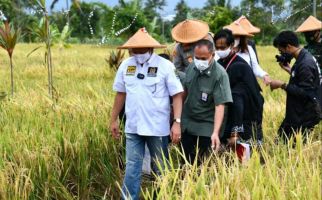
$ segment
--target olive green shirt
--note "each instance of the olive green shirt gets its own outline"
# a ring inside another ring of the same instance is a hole
[[[186,132],[191,135],[211,137],[213,132],[214,122],[215,106],[227,103],[232,102],[232,98],[229,80],[229,78],[225,70],[221,65],[214,61],[209,68],[202,72],[196,69],[194,62],[187,68],[186,76],[183,83],[187,96],[184,103],[183,107],[182,120],[182,132],[185,133]],[[220,130],[223,131],[223,128]]]

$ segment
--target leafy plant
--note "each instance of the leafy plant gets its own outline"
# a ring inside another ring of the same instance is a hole
[[[43,12],[43,17],[40,21],[39,24],[34,25],[33,27],[29,28],[31,32],[35,35],[37,40],[44,43],[46,51],[45,52],[45,59],[44,59],[47,66],[48,74],[48,91],[49,95],[53,100],[54,98],[54,91],[56,94],[56,91],[53,84],[53,69],[52,62],[51,47],[52,47],[54,43],[58,43],[61,49],[63,47],[68,47],[67,40],[70,36],[71,32],[69,28],[69,24],[65,25],[61,33],[59,31],[57,27],[53,25],[50,24],[48,13],[46,9],[46,5],[44,0],[37,0],[36,2]],[[43,47],[44,46],[38,46],[30,52],[27,56],[29,56],[34,52]]]
[[[20,30],[18,29],[15,30],[9,23],[10,22],[6,21],[3,26],[0,27],[0,47],[1,47],[6,50],[9,56],[10,62],[10,68],[11,86],[11,94],[13,97],[14,89],[13,70],[13,64],[12,60],[13,52],[19,38],[20,34]]]
[[[111,52],[108,59],[106,59],[107,64],[108,62],[109,67],[115,71],[117,71],[117,70],[124,58],[125,54],[125,52],[121,50],[116,50],[118,51],[111,51]]]

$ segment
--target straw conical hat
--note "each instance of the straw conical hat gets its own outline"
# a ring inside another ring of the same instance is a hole
[[[122,49],[141,48],[164,48],[167,46],[163,45],[162,45],[152,37],[149,34],[146,30],[145,28],[140,28],[126,43],[119,47],[118,48],[118,49]]]
[[[305,32],[309,31],[318,30],[322,29],[322,22],[320,21],[316,18],[312,16],[308,17],[297,29],[296,32]]]
[[[242,27],[239,23],[234,22],[229,25],[223,27],[232,31],[233,35],[246,36],[253,36],[253,35],[249,33],[245,30]]]
[[[246,17],[242,15],[240,18],[235,21],[236,22],[240,24],[244,30],[245,30],[249,33],[254,34],[254,33],[258,33],[260,32],[260,28],[256,27],[253,25],[251,23]]]
[[[171,33],[174,40],[181,43],[192,43],[202,39],[206,37],[209,31],[209,27],[208,24],[202,21],[198,20],[194,20],[188,19],[190,20],[186,20],[179,23],[172,29]]]

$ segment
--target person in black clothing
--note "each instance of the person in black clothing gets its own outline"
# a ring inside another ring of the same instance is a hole
[[[215,52],[220,58],[218,61],[226,70],[228,74],[233,98],[233,103],[228,106],[228,113],[227,122],[224,135],[221,139],[225,144],[226,140],[231,146],[239,139],[246,141],[251,139],[258,140],[262,140],[262,138],[257,138],[256,127],[260,121],[261,117],[261,111],[263,106],[264,100],[260,92],[261,91],[260,87],[252,70],[246,61],[235,53],[232,49],[234,45],[234,38],[232,32],[227,29],[220,30],[215,36],[214,41],[216,50]]]
[[[278,80],[273,80],[270,85],[272,90],[279,88],[282,88],[287,93],[286,108],[286,115],[279,129],[279,135],[283,138],[285,142],[291,138],[294,134],[299,132],[303,134],[304,138],[312,131],[315,125],[319,123],[319,114],[320,110],[319,101],[319,74],[318,67],[312,55],[307,50],[300,47],[298,39],[294,32],[290,31],[282,31],[274,40],[274,45],[280,52],[286,61],[280,63],[280,66],[291,75],[288,83]],[[289,64],[293,57],[297,60],[291,69]]]

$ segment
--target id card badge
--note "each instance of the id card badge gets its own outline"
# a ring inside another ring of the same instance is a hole
[[[205,102],[207,102],[208,98],[208,94],[204,92],[202,92],[201,96],[201,100]]]

